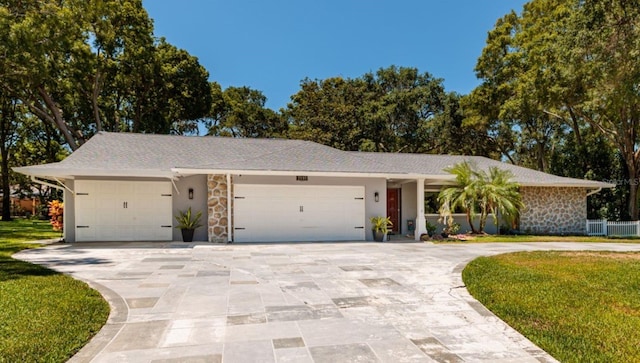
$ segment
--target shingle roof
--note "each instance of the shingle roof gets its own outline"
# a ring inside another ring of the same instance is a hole
[[[355,152],[362,156],[394,166],[394,172],[405,173],[415,172],[417,170],[424,174],[446,176],[451,175],[443,169],[445,169],[463,161],[467,161],[481,170],[486,170],[492,167],[497,167],[510,171],[514,176],[515,181],[522,184],[532,185],[537,184],[542,185],[553,184],[570,186],[594,183],[603,184],[599,187],[604,187],[606,183],[558,176],[515,165],[502,162],[488,158],[479,156],[449,155],[417,154],[387,153],[371,153]],[[610,187],[613,185],[606,185]]]
[[[466,159],[481,169],[497,166],[511,171],[516,181],[524,185],[553,185],[595,187],[609,187],[613,185],[592,181],[560,177],[482,157],[469,156],[389,153],[347,152],[308,141],[279,139],[249,139],[214,137],[195,137],[164,135],[100,132],[62,162],[15,169],[26,174],[45,176],[74,175],[116,175],[120,172],[132,175],[148,176],[173,175],[172,170],[186,169],[207,171],[218,170],[271,171],[381,174],[397,177],[409,175],[441,176],[444,180],[451,177],[444,169]]]

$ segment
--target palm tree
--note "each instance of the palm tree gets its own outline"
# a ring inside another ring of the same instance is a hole
[[[448,221],[453,210],[460,208],[464,210],[472,233],[483,233],[488,215],[493,214],[494,222],[498,225],[498,214],[502,215],[505,220],[509,222],[514,220],[523,206],[519,192],[519,185],[512,181],[513,176],[511,172],[495,167],[490,167],[488,172],[478,171],[469,162],[465,161],[443,170],[455,175],[455,183],[439,192],[438,200],[441,204],[440,213],[444,220]],[[480,210],[480,222],[477,230],[473,223],[473,219],[476,214],[476,210]]]
[[[504,170],[497,167],[490,167],[488,172],[482,172],[478,173],[481,179],[479,191],[480,222],[479,233],[483,233],[488,214],[492,214],[496,225],[498,225],[498,214],[502,216],[506,222],[512,222],[517,218],[519,211],[523,206],[519,192],[519,185],[512,181],[513,175],[510,171]]]
[[[480,183],[479,182],[478,174],[468,162],[465,161],[443,170],[455,175],[455,184],[442,190],[438,197],[438,201],[441,205],[440,212],[446,223],[450,217],[453,210],[460,208],[465,211],[472,233],[478,232],[473,224],[473,219],[475,216],[475,207],[478,200]]]

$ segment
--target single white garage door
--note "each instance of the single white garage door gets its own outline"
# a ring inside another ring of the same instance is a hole
[[[80,242],[93,241],[172,241],[172,188],[170,182],[127,181],[99,181],[77,180],[75,184],[75,203],[76,241]]]
[[[365,203],[363,186],[302,186],[280,185],[254,185],[234,184],[234,242],[322,241],[365,240]]]

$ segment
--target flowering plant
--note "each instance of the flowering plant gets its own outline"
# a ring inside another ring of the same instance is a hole
[[[50,222],[53,227],[53,231],[62,231],[64,226],[63,217],[64,211],[63,206],[64,208],[64,204],[58,200],[55,200],[48,203],[49,211],[48,215],[51,217]]]

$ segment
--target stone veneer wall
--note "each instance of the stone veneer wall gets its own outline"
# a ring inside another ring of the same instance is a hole
[[[228,232],[228,223],[227,212],[229,208],[227,194],[227,182],[226,175],[223,174],[207,175],[208,197],[208,238],[209,242],[213,242],[222,243],[227,242]]]
[[[527,233],[554,234],[586,234],[586,228],[587,211],[586,200],[586,189],[582,188],[562,187],[521,187],[520,190],[522,200],[525,206],[520,215],[520,230]]]

